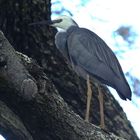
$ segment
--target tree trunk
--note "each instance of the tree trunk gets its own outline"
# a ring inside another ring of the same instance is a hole
[[[90,123],[85,122],[83,118],[84,118],[86,106],[86,81],[76,75],[56,48],[54,44],[54,38],[56,31],[56,29],[45,26],[41,27],[42,26],[31,27],[27,24],[45,19],[50,19],[51,12],[50,11],[50,0],[24,0],[20,1],[16,0],[0,0],[0,28],[2,31],[0,34],[0,100],[1,98],[0,107],[0,133],[4,135],[8,139],[15,139],[44,140],[74,140],[105,139],[116,139],[116,135],[126,139],[131,140],[138,140],[138,138],[130,123],[127,119],[125,114],[120,106],[110,93],[106,87],[101,87],[105,97],[104,103],[105,107],[105,122],[107,131],[103,131],[98,127],[100,118],[99,115],[99,108],[98,95],[96,86],[92,83],[93,95],[90,116]],[[31,59],[24,55],[15,51],[14,48],[19,51],[34,59]],[[2,32],[4,32],[6,39],[2,33]]]

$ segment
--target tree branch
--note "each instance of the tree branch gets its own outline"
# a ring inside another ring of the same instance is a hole
[[[0,122],[1,134],[3,134],[4,135],[6,139],[11,140],[33,140],[32,137],[23,124],[17,115],[14,114],[4,103],[5,102],[0,101]]]
[[[6,56],[6,63],[7,69],[5,69],[5,65],[0,68],[4,69],[0,74],[6,80],[10,80],[12,84],[13,80],[17,80],[23,77],[25,78],[28,72],[22,64],[25,64],[26,68],[33,74],[36,79],[37,83],[40,83],[40,81],[45,81],[41,87],[45,90],[40,89],[44,92],[39,92],[32,100],[28,101],[18,99],[18,92],[14,92],[16,93],[17,97],[15,95],[13,99],[8,92],[4,93],[5,98],[3,98],[7,105],[11,107],[11,109],[15,111],[18,116],[12,114],[12,112],[6,109],[7,114],[4,118],[2,114],[0,116],[3,123],[5,127],[8,123],[9,131],[15,136],[18,134],[12,132],[17,131],[17,126],[20,126],[19,129],[23,129],[24,135],[27,139],[31,140],[33,138],[35,140],[44,140],[48,139],[52,140],[54,139],[81,140],[104,139],[117,139],[124,140],[116,136],[111,133],[107,133],[102,130],[94,125],[90,123],[85,122],[80,116],[76,114],[72,111],[61,97],[55,87],[52,83],[46,76],[41,68],[37,64],[27,57],[20,54],[16,55],[16,53],[12,47],[3,35],[4,34],[0,33],[0,40],[2,40],[1,54],[3,52],[4,56]],[[22,68],[19,73],[15,73],[12,68],[8,68],[13,66],[13,65],[8,62],[14,63],[15,68],[14,70]],[[7,77],[6,73],[10,72],[10,74],[14,75],[16,79],[11,76]],[[17,82],[14,84],[14,88],[20,87]],[[18,132],[19,138],[22,137],[21,134],[22,130]],[[6,46],[11,50],[7,51],[4,51]],[[19,121],[18,117],[23,121],[24,125]],[[6,116],[9,116],[9,120],[5,120]],[[14,122],[18,122],[14,128]],[[30,134],[26,132],[26,129],[30,131]],[[19,67],[15,66],[14,60],[16,63]],[[12,57],[13,60],[8,60]],[[6,129],[3,127],[3,132]],[[25,98],[23,95],[21,98]],[[5,110],[0,109],[3,111]],[[0,96],[3,97],[3,95]],[[30,135],[31,133],[32,137]],[[4,104],[2,107],[3,108]]]
[[[19,57],[17,57],[16,52],[5,37],[3,33],[0,30],[0,76],[6,83],[8,87],[17,91],[20,93],[19,95],[24,97],[27,100],[31,100],[37,93],[37,86],[35,82],[35,80],[28,72],[22,63]]]

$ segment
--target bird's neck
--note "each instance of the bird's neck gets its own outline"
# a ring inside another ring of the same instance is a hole
[[[80,27],[76,26],[71,26],[67,29],[67,33],[70,34],[71,33],[78,28]]]

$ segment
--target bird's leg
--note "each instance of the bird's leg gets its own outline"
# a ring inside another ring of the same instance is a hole
[[[89,75],[87,75],[87,103],[86,108],[85,121],[89,122],[87,121],[89,121],[89,116],[90,106],[92,94],[92,91],[90,82]]]
[[[98,86],[98,91],[99,95],[98,96],[100,108],[100,127],[103,129],[105,129],[104,114],[104,110],[103,101],[103,92],[102,94],[101,89],[99,85]]]

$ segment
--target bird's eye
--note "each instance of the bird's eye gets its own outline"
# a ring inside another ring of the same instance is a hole
[[[62,22],[64,20],[62,19],[61,18],[59,22]]]

